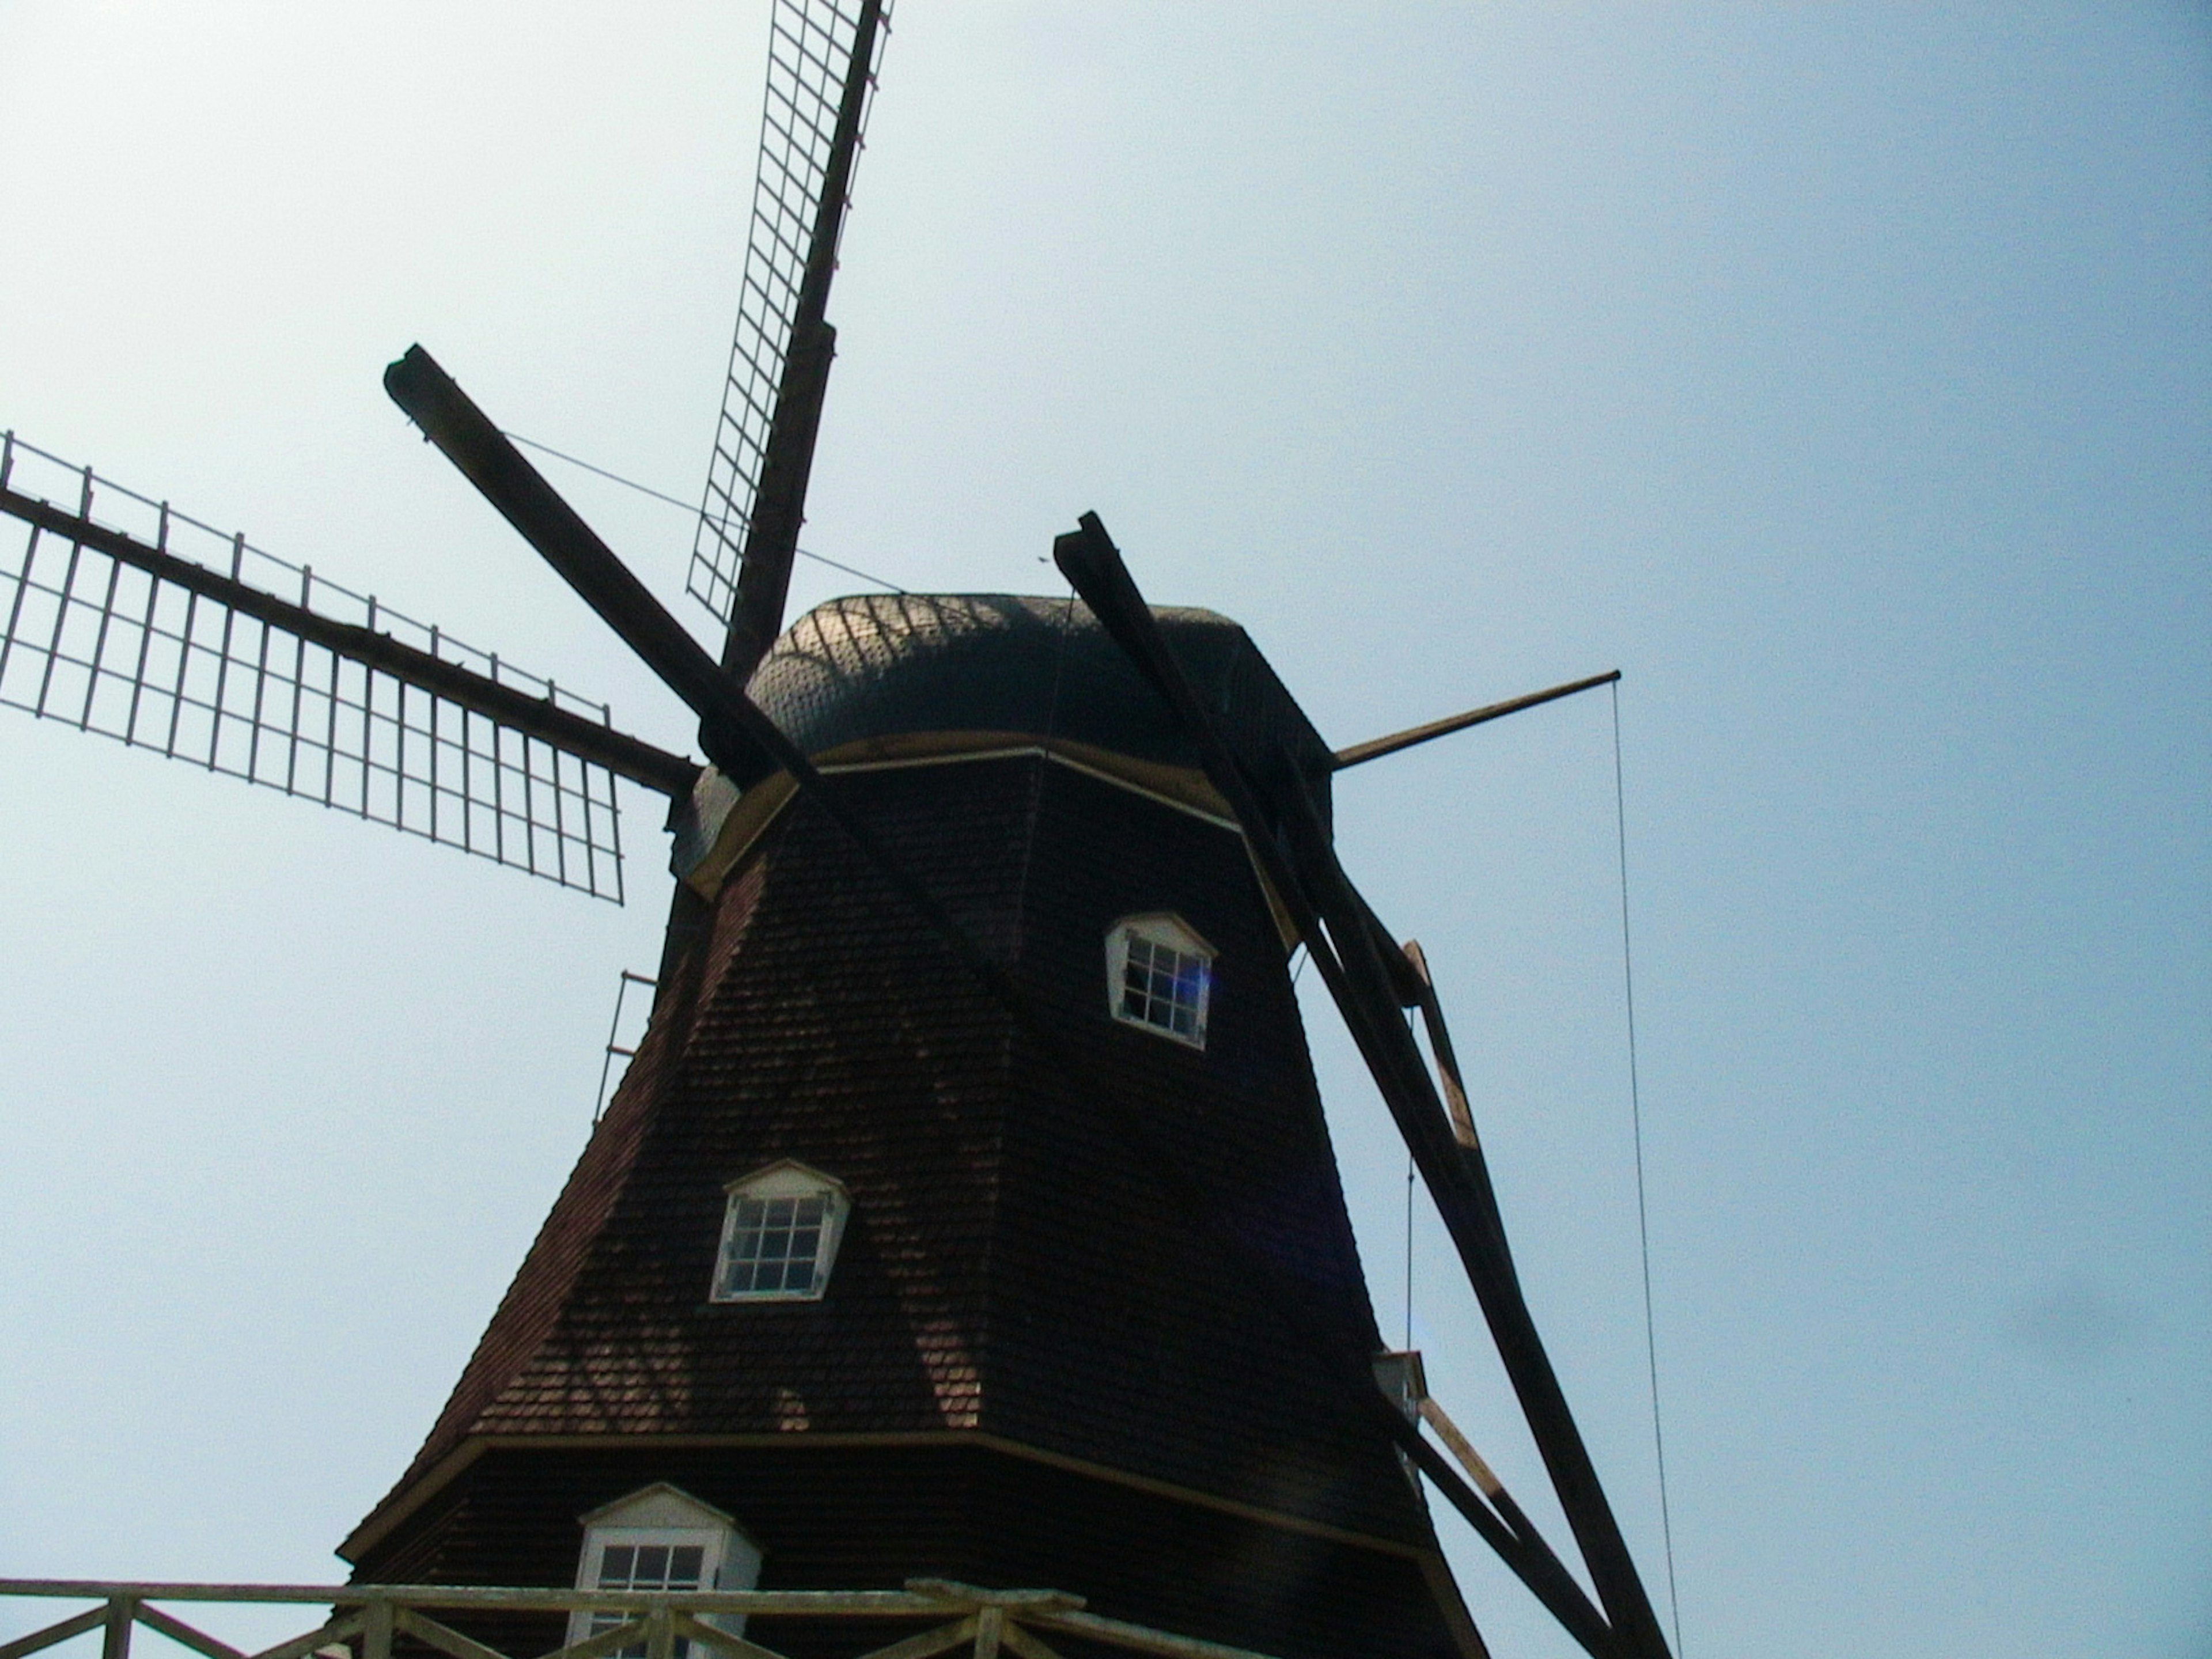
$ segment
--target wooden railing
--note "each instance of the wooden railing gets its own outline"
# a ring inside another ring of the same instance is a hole
[[[133,1630],[142,1626],[207,1659],[392,1659],[396,1639],[406,1638],[454,1659],[511,1659],[432,1614],[619,1613],[623,1621],[537,1659],[609,1659],[641,1644],[646,1659],[679,1659],[684,1644],[696,1644],[714,1659],[787,1659],[775,1650],[707,1621],[717,1614],[832,1620],[923,1621],[923,1630],[853,1655],[850,1659],[927,1659],[945,1654],[972,1654],[975,1659],[1063,1659],[1043,1638],[1049,1632],[1163,1659],[1267,1659],[1248,1650],[1162,1632],[1086,1613],[1082,1597],[1054,1590],[993,1590],[947,1580],[917,1578],[892,1591],[785,1590],[642,1594],[536,1589],[421,1585],[301,1586],[0,1579],[0,1596],[90,1600],[95,1605],[0,1645],[0,1659],[21,1659],[95,1630],[101,1633],[101,1659],[129,1659]],[[305,1632],[254,1652],[235,1648],[157,1607],[155,1603],[295,1604],[329,1610],[330,1617]]]

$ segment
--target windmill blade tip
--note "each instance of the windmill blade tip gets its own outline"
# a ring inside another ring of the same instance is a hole
[[[1053,546],[1053,562],[1080,588],[1081,578],[1103,571],[1111,571],[1121,567],[1119,551],[1096,511],[1085,511],[1078,517],[1078,529],[1055,536]]]
[[[388,364],[383,373],[387,384],[396,376],[420,371],[422,365],[435,367],[434,361],[419,343],[410,343],[401,355]]]

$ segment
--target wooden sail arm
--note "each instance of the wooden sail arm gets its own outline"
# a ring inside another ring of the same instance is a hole
[[[775,769],[757,734],[758,715],[732,678],[619,559],[419,343],[387,368],[384,380],[388,393],[424,434],[661,680],[702,718],[701,741],[711,759],[742,787]]]
[[[889,0],[775,0],[769,16],[770,53],[751,220],[730,363],[687,586],[726,629],[720,660],[743,684],[781,630],[836,339],[825,313],[865,120],[888,21]]]
[[[806,260],[796,299],[790,342],[744,544],[723,656],[724,665],[741,682],[747,678],[781,631],[835,345],[835,331],[826,320],[826,309],[883,16],[883,0],[861,0],[842,87]]]
[[[688,795],[700,772],[698,764],[558,705],[364,626],[342,622],[33,497],[0,485],[0,511],[73,544],[92,548],[176,587],[377,670],[653,790],[678,798]]]

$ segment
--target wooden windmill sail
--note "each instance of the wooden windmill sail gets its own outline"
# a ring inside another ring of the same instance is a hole
[[[850,1586],[925,1575],[1068,1589],[1115,1615],[1279,1654],[1479,1652],[1481,1641],[1444,1568],[1417,1468],[1594,1655],[1660,1655],[1665,1644],[1521,1296],[1432,988],[1346,879],[1331,848],[1329,777],[1395,741],[1333,753],[1233,622],[1146,605],[1100,524],[1088,517],[1054,550],[1080,599],[909,595],[836,602],[781,626],[834,339],[825,307],[884,17],[877,1],[788,0],[775,9],[761,179],[731,380],[690,583],[726,629],[712,652],[670,615],[419,347],[392,366],[386,386],[434,441],[697,714],[706,765],[639,743],[500,663],[236,543],[193,556],[166,506],[119,526],[113,489],[25,486],[36,452],[10,444],[0,507],[28,526],[0,644],[0,699],[617,896],[614,776],[672,798],[678,881],[652,1030],[421,1453],[345,1546],[364,1579],[436,1583]],[[1291,951],[1307,950],[1354,1032],[1459,1248],[1573,1531],[1592,1596],[1478,1462],[1470,1483],[1417,1427],[1421,1391],[1377,1387],[1380,1351],[1290,986]],[[1441,1077],[1409,1036],[1408,1010],[1429,1022]],[[558,1629],[510,1632],[509,1650],[560,1641]]]

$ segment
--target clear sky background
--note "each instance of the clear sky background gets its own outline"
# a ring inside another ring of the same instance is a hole
[[[1604,668],[1620,667],[1652,1279],[1682,1635],[1692,1657],[2212,1655],[2212,21],[2197,7],[1035,7],[903,0],[831,312],[841,330],[806,543],[915,589],[1056,591],[1049,537],[1096,507],[1152,597],[1238,617],[1336,744]],[[225,780],[0,711],[0,1573],[308,1581],[408,1461],[585,1139],[618,972],[656,961],[662,848],[652,799],[632,796],[628,910]],[[752,185],[765,6],[0,1],[0,424],[614,705],[619,724],[684,747],[688,721],[386,403],[380,368],[419,339],[506,425],[688,498],[704,477]],[[1622,985],[1610,711],[1602,694],[1520,717],[1340,780],[1341,848],[1384,918],[1427,946],[1458,1036],[1531,1297],[1656,1594],[1667,1595],[1645,1358]],[[1415,1213],[1411,1321],[1437,1394],[1535,1511],[1561,1533],[1433,1215]],[[1329,1010],[1308,1013],[1382,1327],[1407,1320],[1403,1155]],[[552,476],[671,603],[680,603],[687,515],[557,467]],[[1447,1517],[1474,1612],[1504,1656],[1572,1650]],[[801,604],[850,586],[805,568]]]

